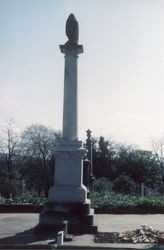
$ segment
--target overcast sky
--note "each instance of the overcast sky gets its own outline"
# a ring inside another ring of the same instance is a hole
[[[79,108],[79,139],[85,139],[85,131],[89,128],[93,131],[93,136],[100,136],[111,137],[117,141],[136,144],[142,147],[149,147],[151,137],[158,138],[164,134],[164,0],[158,0],[30,0],[0,0],[0,123],[12,117],[22,129],[32,123],[40,123],[52,127],[58,131],[62,126],[62,114],[64,71],[64,58],[59,49],[59,44],[64,44],[67,40],[65,33],[65,22],[70,13],[74,13],[79,23],[79,43],[84,45],[84,54],[80,55],[78,60]]]

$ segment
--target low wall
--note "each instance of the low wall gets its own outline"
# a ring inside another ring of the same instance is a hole
[[[164,207],[162,208],[155,208],[155,207],[150,209],[150,208],[143,207],[137,208],[131,207],[125,208],[125,207],[123,208],[117,208],[113,209],[107,208],[98,208],[94,209],[96,215],[97,214],[164,214]],[[0,204],[0,213],[39,213],[42,211],[43,207],[43,205],[22,204]]]
[[[160,208],[154,207],[155,208],[140,207],[136,208],[138,207],[131,207],[125,208],[125,207],[123,208],[114,208],[116,209],[108,208],[96,208],[95,210],[95,214],[164,214],[164,207]]]
[[[40,213],[43,207],[42,205],[37,205],[27,204],[21,205],[23,204],[0,204],[0,213]]]

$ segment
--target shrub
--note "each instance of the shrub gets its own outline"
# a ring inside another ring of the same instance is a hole
[[[120,175],[118,178],[113,181],[113,185],[112,190],[116,192],[127,194],[132,194],[136,192],[136,190],[137,184],[132,180],[134,179],[132,179],[126,175]]]
[[[0,204],[5,204],[6,199],[0,195]]]
[[[139,197],[141,196],[124,195],[112,192],[111,193],[107,192],[104,192],[100,193],[96,192],[91,195],[91,203],[93,208],[97,210],[97,211],[110,213],[111,212],[126,212],[126,213],[139,211],[141,213],[164,212],[164,196],[150,197],[149,198]]]
[[[21,182],[19,180],[13,179],[9,180],[8,178],[4,179],[6,178],[0,178],[0,192],[3,197],[8,198],[9,198],[10,194],[14,195],[12,196],[20,195],[21,189]]]
[[[119,194],[112,192],[111,193],[107,192],[103,192],[101,193],[96,193],[92,194],[91,198],[92,204],[94,208],[99,208],[104,209],[108,208],[113,209],[118,208],[131,206],[135,206],[137,204],[136,201],[135,196],[132,196]]]
[[[110,180],[104,177],[102,177],[97,179],[96,178],[94,185],[94,189],[96,192],[111,191],[112,189],[112,185],[110,181],[108,181]]]
[[[46,199],[42,196],[40,196],[37,192],[33,190],[33,191],[30,192],[28,191],[24,194],[15,198],[13,202],[13,203],[22,204],[38,204],[36,205],[42,204],[44,203]]]
[[[164,184],[163,184],[159,186],[158,191],[161,195],[164,195]]]

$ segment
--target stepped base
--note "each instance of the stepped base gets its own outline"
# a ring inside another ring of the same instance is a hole
[[[63,221],[67,220],[68,222],[68,233],[75,234],[88,233],[93,233],[97,232],[97,226],[94,225],[94,210],[90,208],[90,204],[89,199],[87,203],[63,203],[49,202],[45,203],[43,210],[40,214],[39,223],[36,227],[35,230],[36,233],[47,233],[56,232],[63,229]]]

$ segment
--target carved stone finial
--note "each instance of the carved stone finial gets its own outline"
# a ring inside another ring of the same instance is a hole
[[[78,23],[74,15],[72,14],[70,14],[66,22],[66,34],[68,38],[68,40],[67,44],[78,44],[79,31],[78,24]]]

